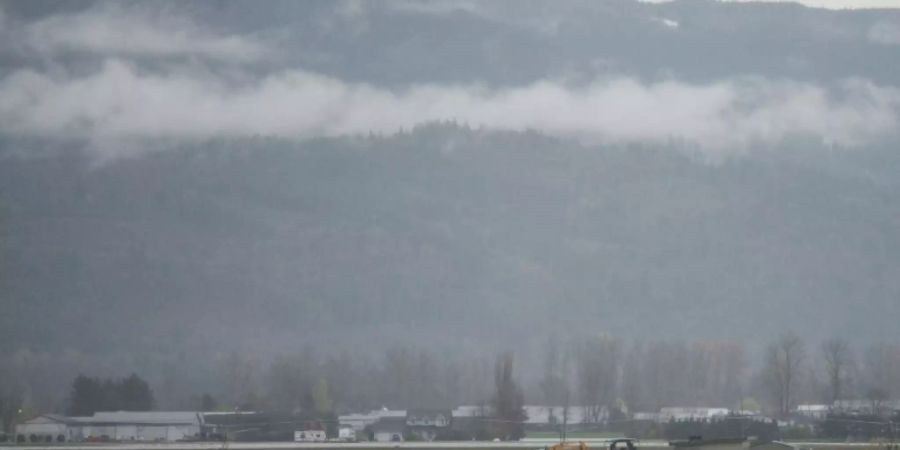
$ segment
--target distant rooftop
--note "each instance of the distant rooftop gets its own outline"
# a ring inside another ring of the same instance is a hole
[[[70,417],[69,420],[82,423],[130,424],[146,424],[150,425],[173,424],[198,424],[202,422],[201,412],[176,412],[162,411],[144,412],[122,411],[105,411],[95,413],[91,416],[85,417]]]
[[[398,433],[404,431],[406,424],[406,417],[382,417],[371,426],[374,432],[383,432]]]

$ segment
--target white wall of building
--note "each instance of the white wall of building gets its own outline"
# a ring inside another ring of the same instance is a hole
[[[374,434],[374,440],[377,442],[385,442],[402,441],[402,433],[400,432],[376,431]]]
[[[301,431],[295,431],[294,436],[294,442],[322,442],[327,440],[326,432],[323,430],[303,430]]]
[[[25,424],[18,424],[16,427],[16,434],[25,436],[26,439],[33,435],[40,437],[42,442],[46,436],[50,436],[55,442],[60,434],[68,438],[67,426],[62,423],[27,423]]]
[[[405,410],[392,410],[383,409],[379,410],[374,410],[367,413],[362,413],[343,415],[339,416],[339,425],[349,427],[358,432],[363,431],[366,426],[371,425],[378,421],[380,419],[386,417],[406,417],[407,411]]]

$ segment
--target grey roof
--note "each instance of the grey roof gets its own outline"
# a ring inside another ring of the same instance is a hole
[[[66,416],[55,414],[43,414],[25,422],[33,424],[44,423],[61,423],[69,425],[114,425],[125,424],[148,425],[199,425],[203,423],[201,414],[196,412],[166,412],[162,411],[146,412],[116,411],[114,412],[97,412],[92,416]]]
[[[764,447],[770,449],[775,449],[788,450],[796,448],[789,444],[779,441],[771,441],[769,442],[759,442],[751,444],[750,448],[760,448]]]
[[[409,409],[406,414],[409,416],[429,416],[434,417],[440,414],[448,417],[452,415],[452,410],[448,409]]]
[[[469,431],[476,430],[482,428],[485,422],[486,418],[485,417],[467,416],[465,417],[454,417],[450,425],[451,429],[463,431]]]
[[[371,425],[372,430],[376,432],[391,432],[402,433],[405,429],[406,421],[406,417],[381,417],[378,421]]]
[[[732,444],[741,445],[747,440],[743,438],[721,438],[719,439],[694,439],[670,441],[668,446],[675,447],[698,447],[714,445],[725,445]]]
[[[406,417],[408,421],[413,420],[418,420],[429,419],[432,421],[436,420],[439,416],[443,416],[443,418],[449,422],[452,417],[452,411],[449,409],[412,409],[407,411]]]
[[[24,424],[29,424],[50,423],[54,422],[59,423],[68,424],[73,422],[72,418],[61,415],[55,414],[43,414],[34,418],[24,422]]]
[[[154,425],[198,425],[202,423],[202,419],[200,413],[196,412],[179,412],[159,411],[147,412],[117,411],[95,412],[93,416],[87,417],[72,417],[70,419],[79,423],[90,424],[131,424]]]

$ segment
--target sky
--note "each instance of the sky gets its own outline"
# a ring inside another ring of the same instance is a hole
[[[820,7],[832,9],[847,9],[870,8],[900,8],[900,0],[799,0],[798,3],[813,7]],[[739,1],[758,1],[756,0],[736,0]]]
[[[793,2],[812,7],[835,9],[851,9],[874,8],[900,8],[900,0],[724,0],[727,1],[750,2]],[[671,1],[672,0],[641,0],[643,1],[659,3]]]

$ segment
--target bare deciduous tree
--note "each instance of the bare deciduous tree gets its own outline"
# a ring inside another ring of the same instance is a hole
[[[598,423],[602,417],[602,412],[613,402],[618,379],[618,365],[620,349],[619,342],[607,336],[601,336],[582,341],[577,353],[577,360],[578,386],[582,405],[585,409],[586,420],[593,423]]]
[[[829,386],[830,400],[832,404],[842,398],[849,375],[852,362],[852,353],[849,344],[845,339],[839,338],[832,338],[822,343],[822,350]]]
[[[883,402],[892,399],[900,389],[900,351],[900,345],[881,342],[871,345],[867,350],[865,356],[865,367],[864,380],[866,396],[870,401],[873,412],[877,414],[880,410]]]
[[[768,385],[777,403],[777,409],[780,417],[787,417],[793,405],[796,381],[805,359],[805,350],[802,340],[793,333],[785,333],[778,340],[770,344],[766,352],[765,367]]]

